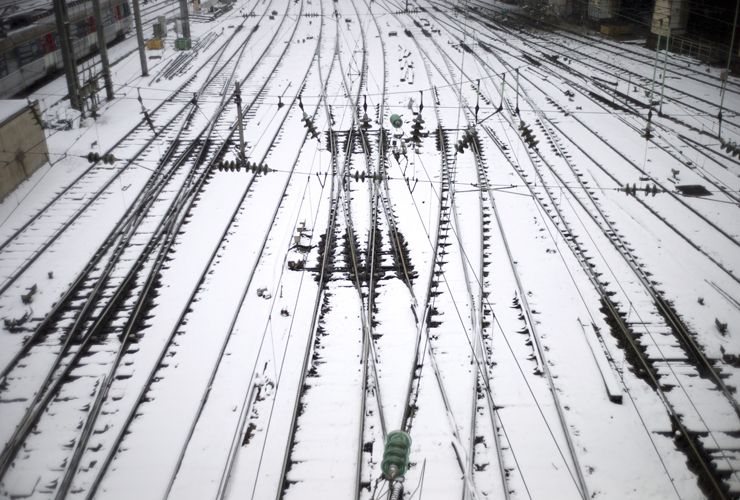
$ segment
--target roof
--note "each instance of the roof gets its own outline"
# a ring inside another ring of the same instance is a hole
[[[28,106],[27,100],[23,99],[10,99],[8,100],[0,100],[0,124],[3,124],[19,112],[24,109]]]

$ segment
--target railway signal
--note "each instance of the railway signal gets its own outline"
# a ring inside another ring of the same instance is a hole
[[[235,102],[237,106],[237,111],[238,129],[239,135],[240,153],[240,157],[243,161],[246,158],[244,141],[243,120],[242,109],[241,105],[242,103],[240,87],[240,83],[238,80],[235,84],[235,89],[234,93],[235,97]]]

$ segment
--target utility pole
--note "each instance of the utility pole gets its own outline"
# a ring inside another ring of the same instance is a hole
[[[54,7],[56,24],[61,46],[62,56],[70,102],[72,109],[81,110],[81,105],[79,97],[79,88],[76,71],[76,64],[69,36],[69,22],[67,16],[67,8],[65,0],[54,0]]]
[[[663,69],[661,87],[661,92],[659,108],[658,114],[662,116],[662,106],[664,94],[664,88],[667,62],[670,44],[671,30],[671,19],[669,15],[668,20],[668,31],[666,39],[665,56],[664,54]]]
[[[518,107],[519,99],[519,93],[518,95],[519,87],[519,70],[520,69],[516,68],[516,101],[515,112],[518,116],[519,114],[519,105]],[[502,98],[503,100],[503,95]]]
[[[145,50],[139,4],[139,0],[132,0],[136,31],[139,51],[142,76],[148,76],[148,71]]]
[[[189,17],[187,0],[180,0],[180,8],[182,28],[182,37],[185,38],[190,39]]]
[[[651,136],[651,122],[652,118],[653,98],[657,66],[660,44],[662,29],[663,19],[660,19],[660,23],[661,27],[658,37],[656,47],[656,52],[654,62],[653,74],[651,87],[649,95],[649,108],[646,126],[645,131],[645,137],[649,139]]]
[[[735,37],[738,19],[738,13],[740,10],[740,0],[737,0],[730,44],[728,48],[728,55],[726,69],[722,81],[720,93],[720,103],[718,117],[719,126],[718,131],[718,137],[721,137],[722,114],[723,104],[727,80],[729,77],[729,72],[731,61],[733,54]]]
[[[661,33],[658,33],[654,63],[653,74],[651,88],[649,98],[649,107],[652,108],[652,100],[654,89],[656,75],[658,58],[659,54],[660,45],[662,29],[663,19],[660,20],[661,28]]]
[[[110,71],[105,34],[100,6],[100,0],[92,0],[93,10],[95,19],[98,47],[100,55],[102,66],[107,98],[110,102],[114,97],[113,88]]]
[[[239,139],[240,145],[240,157],[239,164],[244,165],[246,160],[245,153],[244,139],[242,109],[241,105],[242,103],[240,88],[240,84],[237,80],[235,83],[235,101],[237,106]]]

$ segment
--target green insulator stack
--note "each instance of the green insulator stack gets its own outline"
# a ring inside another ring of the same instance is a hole
[[[385,448],[382,462],[381,463],[381,469],[387,480],[394,480],[404,476],[408,468],[410,451],[411,439],[406,432],[398,430],[390,432],[386,438]]]
[[[403,126],[403,121],[401,117],[397,114],[392,114],[389,120],[392,126],[397,129]]]

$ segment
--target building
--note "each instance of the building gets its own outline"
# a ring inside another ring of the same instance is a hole
[[[0,201],[4,198],[41,166],[48,161],[48,150],[44,130],[41,123],[38,102],[29,103],[25,100],[0,100]]]

